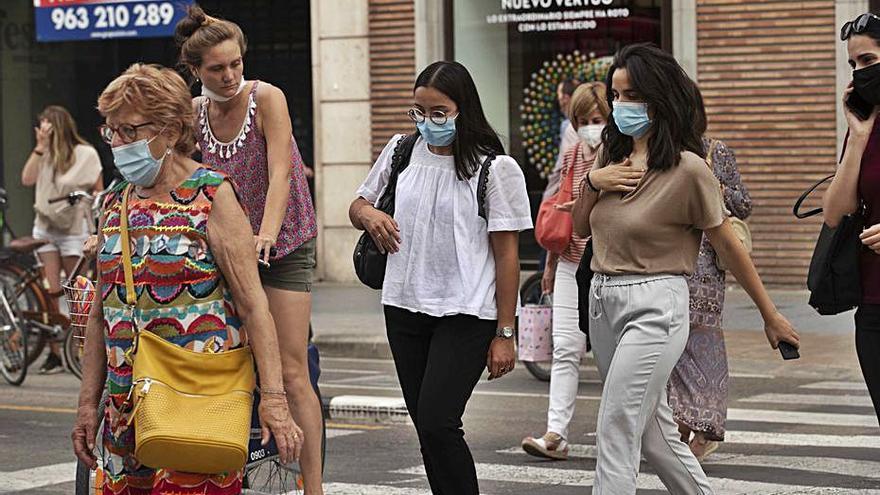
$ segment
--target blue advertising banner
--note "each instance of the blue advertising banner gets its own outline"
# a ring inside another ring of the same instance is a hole
[[[38,42],[53,42],[57,41],[160,37],[172,36],[176,24],[185,14],[186,7],[194,2],[190,0],[34,0],[36,36]]]

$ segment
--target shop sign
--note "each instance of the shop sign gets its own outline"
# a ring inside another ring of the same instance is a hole
[[[520,33],[590,30],[596,29],[603,20],[616,19],[624,19],[630,17],[630,9],[623,7],[614,7],[618,0],[500,0],[501,13],[486,16],[486,22],[490,24],[513,24]]]
[[[186,7],[191,4],[193,0],[154,0],[150,1],[130,0],[34,0],[34,7],[37,41],[44,42],[79,40],[96,40],[126,38],[139,38],[172,36],[177,22],[185,16]]]

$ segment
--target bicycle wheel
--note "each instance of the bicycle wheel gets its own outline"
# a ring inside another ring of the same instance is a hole
[[[75,337],[75,332],[69,327],[65,332],[65,336],[63,346],[63,353],[64,363],[67,369],[78,379],[82,380],[82,364],[81,360],[83,353],[83,346],[81,340]]]
[[[46,304],[35,283],[31,283],[19,289],[19,285],[24,279],[27,270],[10,260],[4,260],[0,267],[0,282],[16,288],[18,293],[16,300],[17,306],[22,312],[41,313],[49,313],[50,309]],[[27,334],[27,352],[26,365],[30,366],[42,354],[47,342],[46,335],[38,328],[27,324],[27,321],[22,321],[21,326]]]
[[[28,340],[18,320],[17,313],[17,305],[13,295],[14,289],[1,281],[2,285],[0,289],[0,372],[6,381],[12,385],[19,386],[24,381],[27,371],[26,361]]]
[[[75,495],[93,495],[98,492],[103,482],[102,459],[103,452],[102,435],[104,423],[105,402],[108,396],[106,388],[99,403],[98,416],[101,420],[97,431],[96,446],[96,452],[98,459],[98,470],[93,470],[81,461],[77,460],[75,479]]]
[[[301,493],[303,486],[298,463],[287,465],[282,464],[276,456],[248,465],[243,476],[243,495],[276,495]]]

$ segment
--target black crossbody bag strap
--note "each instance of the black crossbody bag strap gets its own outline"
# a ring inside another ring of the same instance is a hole
[[[391,171],[388,183],[383,194],[377,203],[377,209],[393,217],[395,209],[395,204],[396,188],[399,176],[408,166],[418,135],[412,134],[400,138],[396,144],[393,152],[391,166]]]
[[[486,202],[486,198],[491,164],[495,158],[495,154],[489,154],[484,160],[480,168],[478,180],[477,196],[478,204],[478,212],[479,216],[488,222]]]

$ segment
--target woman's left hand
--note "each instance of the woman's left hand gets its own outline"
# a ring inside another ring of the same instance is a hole
[[[559,204],[560,203],[558,203],[554,205],[554,209],[558,210],[559,211],[571,212],[577,200],[573,200],[568,202]]]
[[[873,251],[876,254],[880,254],[880,224],[876,224],[867,228],[860,234],[860,238],[863,244]]]
[[[790,322],[780,313],[777,310],[773,315],[765,319],[765,334],[773,349],[776,349],[780,341],[785,341],[799,349],[799,336]]]
[[[258,259],[261,259],[268,264],[271,250],[276,244],[276,238],[261,234],[258,234],[254,236],[255,247]]]
[[[489,371],[489,380],[497,379],[513,370],[515,366],[516,359],[513,338],[506,339],[501,337],[497,337],[491,342],[487,361],[487,367]]]
[[[259,408],[259,418],[262,432],[261,445],[268,445],[270,434],[274,437],[282,463],[287,464],[299,460],[304,439],[303,432],[291,417],[287,401],[285,396],[265,394],[261,396]]]

